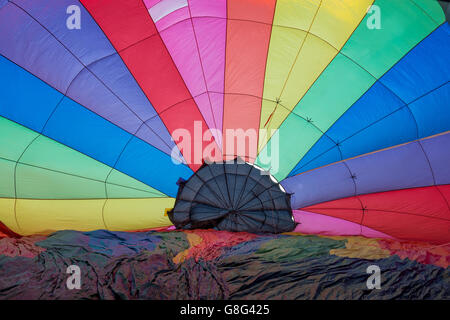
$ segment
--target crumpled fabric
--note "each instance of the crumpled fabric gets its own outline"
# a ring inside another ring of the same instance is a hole
[[[38,236],[31,237],[15,238],[6,237],[0,238],[0,255],[6,255],[4,256],[14,257],[18,256],[32,258],[40,253],[45,250],[45,249],[35,244],[38,241],[44,240],[46,237]]]
[[[7,239],[9,245],[21,247],[25,243],[31,243],[37,248],[32,255],[27,256],[19,249],[8,254],[0,253],[0,299],[161,299],[341,299],[450,299],[450,268],[416,261],[410,258],[415,250],[422,252],[426,251],[426,245],[410,243],[389,243],[391,250],[407,250],[409,256],[398,255],[388,250],[383,240],[352,237],[332,237],[292,234],[279,235],[235,233],[210,230],[174,231],[116,232],[99,230],[91,232],[61,231],[44,238],[0,239],[0,244]],[[366,283],[369,275],[366,268],[371,265],[377,265],[381,271],[381,289],[368,289]],[[71,265],[79,266],[81,273],[81,288],[70,290],[67,286],[69,275],[66,268]],[[442,257],[449,255],[445,247],[436,252]]]

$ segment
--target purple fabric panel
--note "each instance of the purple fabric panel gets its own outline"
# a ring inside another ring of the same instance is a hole
[[[325,167],[288,178],[282,181],[281,185],[285,188],[286,192],[293,194],[291,198],[291,205],[293,209],[297,209],[318,203],[349,196],[354,195],[355,191],[354,184],[350,174],[346,166],[342,163],[337,163],[337,164]]]
[[[12,3],[8,3],[0,11],[0,47],[0,53],[6,57],[48,83],[61,92],[65,93],[71,81],[84,67],[44,30],[38,23],[34,21],[23,11]]]
[[[430,162],[436,182],[436,184],[450,184],[450,133],[446,133],[429,139],[422,140],[421,143],[424,150]]]
[[[114,48],[106,39],[104,35],[97,25],[84,8],[79,1],[68,0],[46,1],[12,0],[12,2],[22,8],[40,24],[47,29],[85,65],[88,65],[102,57],[110,55],[115,52]],[[73,5],[77,6],[80,10],[80,29],[75,29],[69,30],[66,23],[71,14],[67,14],[67,8]]]
[[[417,141],[369,154],[313,170],[285,179],[281,183],[288,193],[292,193],[292,207],[296,209],[323,202],[348,197],[355,195],[354,185],[356,185],[356,194],[363,194],[410,188],[429,186],[435,184],[430,166],[431,165],[437,184],[450,184],[450,133],[418,141]]]
[[[106,57],[88,66],[91,72],[97,76],[105,86],[109,88],[120,101],[129,108],[144,121],[156,115],[158,115],[124,64],[119,55],[117,53]]]
[[[136,134],[136,136],[145,141],[154,140],[153,146],[166,153],[170,155],[172,151],[172,149],[177,148],[166,128],[162,122],[161,122],[159,117],[154,117],[145,122],[140,128]],[[155,139],[155,134],[159,135],[162,139]],[[164,143],[165,141],[169,141],[169,143]]]
[[[413,142],[398,147],[370,154],[346,161],[351,171],[356,178],[355,179],[357,194],[362,194],[426,186],[433,185],[433,180],[429,165],[425,156],[418,142]]]
[[[132,112],[97,79],[87,69],[83,69],[73,80],[67,92],[67,96],[71,98],[104,118],[133,134],[137,131],[142,122],[137,116],[137,115]],[[112,58],[110,57],[104,59],[106,60]]]
[[[15,1],[23,10],[12,3],[8,4],[0,13],[0,26],[5,23],[14,26],[1,29],[9,31],[0,35],[0,52],[13,61],[79,103],[130,133],[135,133],[143,121],[155,116],[156,112],[104,34],[78,1],[65,0],[48,2],[28,1]],[[160,130],[158,134],[146,135],[145,141],[156,146],[174,146],[161,120],[158,118],[152,122],[156,124],[154,131]],[[69,30],[66,26],[66,19],[70,16],[65,11],[69,5],[77,5],[81,12],[81,29]],[[44,28],[50,31],[58,40],[51,36]]]

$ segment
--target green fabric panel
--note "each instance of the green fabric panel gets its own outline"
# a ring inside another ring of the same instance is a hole
[[[107,184],[107,192],[108,198],[121,198],[119,199],[129,198],[133,199],[140,198],[147,198],[164,197],[168,197],[166,196],[148,192],[137,189],[133,189],[128,187],[123,187],[119,185],[111,184]]]
[[[34,138],[39,134],[26,128],[3,117],[0,117],[0,157],[3,158],[15,161],[17,161],[20,156],[28,145],[32,142]]]
[[[14,171],[16,162],[11,161],[0,158],[0,198],[15,198],[14,181]]]
[[[91,178],[76,176],[19,163],[17,167],[17,171],[16,175],[17,181],[17,198],[47,199],[93,199],[106,198],[105,184],[103,181],[93,180]],[[150,193],[151,187],[148,191],[130,188],[129,186],[123,186],[111,184],[107,184],[108,198],[139,198],[164,197],[164,195],[156,193]],[[10,181],[14,181],[14,169]],[[127,183],[126,178],[119,182]]]
[[[161,197],[166,197],[168,196],[151,187],[118,171],[114,169],[109,176],[107,180],[107,190],[108,198],[138,198]]]
[[[294,167],[321,136],[316,130],[311,130],[311,124],[305,125],[296,119],[299,116],[311,118],[313,122],[322,132],[326,132],[337,119],[350,108],[352,104],[368,90],[374,82],[386,72],[399,60],[438,26],[421,8],[408,1],[377,0],[374,4],[379,6],[381,15],[381,29],[369,29],[366,16],[342,49],[342,54],[338,54],[313,85],[279,128],[279,157],[280,161],[279,170],[273,175],[279,180],[285,178]],[[270,144],[263,149],[255,162],[266,169],[271,166],[266,164],[268,159],[263,159],[268,150],[274,149]]]
[[[338,54],[327,68],[327,71],[315,82],[314,89],[310,90],[311,94],[306,95],[297,106],[294,112],[302,117],[311,119],[313,124],[319,128],[323,133],[365,92],[371,87],[376,80],[363,69],[341,54]],[[302,139],[306,139],[309,143],[309,137],[302,135]],[[317,106],[320,101],[320,107]]]
[[[378,79],[411,49],[442,23],[443,20],[438,24],[432,20],[421,8],[408,1],[377,0],[374,4],[380,7],[381,29],[368,29],[367,24],[368,16],[365,17],[361,24],[355,31],[341,51],[362,66]]]
[[[165,197],[162,193],[116,170],[81,153],[36,132],[0,116],[0,158],[17,161],[21,155],[20,163],[43,168],[47,170],[32,169],[22,165],[20,195],[29,198],[57,199],[98,198],[105,198],[105,186],[104,182],[108,175],[112,171],[107,183],[118,184],[111,187],[108,196],[112,198],[132,198]],[[14,186],[14,162],[7,165],[2,161],[0,171],[1,175],[0,196],[15,197]],[[62,185],[66,180],[69,185]],[[40,182],[37,176],[43,178]]]
[[[77,151],[44,136],[40,136],[29,147],[20,160],[21,163],[28,164],[48,169],[85,177],[96,180],[105,181],[108,174],[111,169],[110,167],[95,160]]]
[[[432,19],[436,22],[440,24],[444,21],[445,21],[445,15],[444,11],[442,7],[438,2],[439,1],[425,0],[409,0],[413,3],[423,9],[426,13]]]
[[[101,181],[97,181],[62,173],[60,173],[18,163],[16,174],[17,194],[17,198],[50,199],[97,199],[106,197],[105,190],[105,183]]]
[[[257,158],[256,165],[268,170],[270,169],[271,174],[279,181],[283,179],[292,170],[291,166],[297,164],[298,154],[301,153],[303,154],[307,152],[315,141],[319,139],[322,134],[319,130],[305,120],[296,115],[287,118],[283,127],[278,130],[275,136],[271,139]],[[301,135],[291,132],[295,130],[302,133]],[[297,152],[286,152],[286,150],[294,150]],[[277,134],[279,138],[275,138]]]

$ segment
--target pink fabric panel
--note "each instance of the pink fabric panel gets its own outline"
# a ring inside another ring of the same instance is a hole
[[[386,234],[364,226],[362,226],[356,223],[333,217],[299,210],[294,210],[293,212],[295,221],[300,223],[294,231],[307,234],[318,234],[336,236],[363,236],[371,238],[385,238],[394,239],[393,237]]]
[[[208,94],[207,93],[203,93],[203,94],[194,97],[194,99],[207,124],[210,128],[214,128],[214,122],[218,122],[217,118],[213,118],[212,110]],[[218,137],[215,134],[216,142]]]
[[[189,18],[189,9],[188,7],[184,7],[182,8],[177,10],[169,14],[155,23],[156,26],[159,32],[161,32],[166,29],[182,21],[188,20]]]
[[[162,0],[144,0],[144,4],[145,4],[147,8],[153,7],[155,5]]]
[[[226,5],[226,0],[189,0],[189,4],[192,16],[193,17],[215,17],[226,18],[227,10]]]
[[[188,88],[193,97],[195,97],[206,92],[206,87],[203,78],[202,69],[197,48],[191,21],[190,19],[178,23],[160,32],[162,38],[170,54],[176,65]]]
[[[188,3],[187,0],[163,0],[150,7],[148,7],[148,10],[152,18],[152,19],[155,23],[169,15],[177,10],[182,9],[180,8],[188,7]]]
[[[223,93],[224,89],[225,56],[226,34],[226,19],[202,18],[194,18],[194,27],[196,32],[199,50],[202,62],[204,75],[206,80],[209,97],[215,120],[215,128],[222,132],[223,104],[223,96],[216,93]],[[218,141],[219,145],[221,146],[220,142]]]
[[[225,53],[225,49],[226,41],[225,37],[226,29],[226,20],[222,19],[208,18],[194,18],[194,26],[197,37],[198,44],[207,83],[209,91],[219,92],[223,93],[224,85]]]
[[[217,125],[216,129],[220,132],[216,140],[220,148],[221,146],[222,148],[222,135],[223,113],[223,109],[224,97],[223,93],[210,92],[209,95],[212,106],[212,108],[214,111],[214,115]]]
[[[156,26],[176,66],[194,99],[209,128],[215,128],[222,132],[223,103],[226,33],[226,0],[215,1],[205,0],[192,0],[188,2],[189,6],[178,9],[168,14],[156,22]],[[170,7],[171,2],[166,2],[165,6]],[[220,137],[215,136],[220,146]],[[194,17],[191,22],[190,13]]]

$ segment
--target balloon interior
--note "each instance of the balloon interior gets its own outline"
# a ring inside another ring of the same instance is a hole
[[[270,271],[274,275],[288,272],[290,257],[314,264],[299,248],[310,247],[314,252],[359,262],[378,258],[391,265],[394,260],[445,270],[450,260],[450,35],[448,2],[431,0],[64,0],[52,1],[0,0],[0,266],[5,252],[22,252],[13,243],[21,241],[25,256],[34,257],[54,253],[68,243],[114,255],[136,246],[149,251],[164,247],[167,266],[201,258],[226,264],[225,246],[242,258],[245,251],[263,265],[273,248],[284,260]],[[438,280],[434,289],[418,285],[424,297],[429,289],[447,294]],[[251,297],[231,291],[221,292],[216,297]],[[286,296],[300,298],[296,294],[286,289]],[[353,293],[345,292],[339,297],[355,297]],[[360,268],[348,268],[349,274]]]

